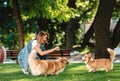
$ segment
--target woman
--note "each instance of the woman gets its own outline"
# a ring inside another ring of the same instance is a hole
[[[28,44],[29,45],[27,45],[19,52],[18,57],[18,62],[21,67],[24,74],[29,74],[28,71],[28,56],[30,53],[34,54],[38,54],[37,53],[41,56],[47,55],[48,54],[56,50],[59,50],[59,47],[56,47],[52,49],[43,51],[42,50],[40,47],[40,45],[47,43],[47,41],[49,38],[49,34],[46,32],[42,31],[38,33],[35,39],[31,40]]]

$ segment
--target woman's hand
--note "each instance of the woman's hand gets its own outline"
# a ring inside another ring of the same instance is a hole
[[[59,46],[55,46],[57,47],[53,48],[53,51],[57,51],[61,49],[60,48]]]

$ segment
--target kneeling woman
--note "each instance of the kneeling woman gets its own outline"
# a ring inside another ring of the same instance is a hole
[[[56,50],[59,50],[59,47],[56,47],[52,49],[48,50],[42,50],[42,48],[40,48],[40,45],[47,43],[47,41],[49,38],[49,34],[46,32],[42,31],[38,33],[35,39],[33,39],[19,52],[18,57],[18,62],[21,67],[24,74],[29,74],[28,71],[28,56],[31,52],[33,54],[37,54],[38,53],[40,57],[44,56]]]

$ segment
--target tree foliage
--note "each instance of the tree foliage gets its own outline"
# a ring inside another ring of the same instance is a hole
[[[28,0],[22,0],[20,1],[21,5],[21,9],[24,15],[31,17],[29,18],[41,17],[53,20],[53,21],[56,20],[60,22],[62,22],[64,19],[64,21],[68,21],[70,18],[75,16],[74,14],[75,10],[73,9],[71,9],[67,6],[68,0],[42,0],[44,1],[38,0],[36,0],[32,1],[34,0],[29,0],[29,2],[28,4]]]
[[[75,4],[76,8],[68,6],[68,4],[69,0],[31,0],[19,0],[19,6],[23,22],[24,28],[23,27],[24,37],[25,37],[31,33],[35,33],[39,31],[41,29],[45,29],[45,31],[48,31],[51,35],[51,39],[50,41],[52,44],[61,43],[65,46],[65,32],[68,26],[67,26],[70,19],[73,18],[77,18],[77,22],[79,23],[79,28],[74,31],[76,32],[75,35],[77,40],[74,41],[77,43],[79,43],[76,41],[80,41],[83,39],[81,38],[77,38],[79,34],[81,34],[82,33],[77,31],[81,29],[81,24],[86,23],[93,20],[95,16],[96,11],[99,3],[98,0],[76,0]],[[1,0],[0,3],[0,12],[3,12],[1,13],[0,14],[0,43],[5,44],[9,49],[8,45],[9,46],[8,44],[14,45],[14,48],[16,48],[18,43],[18,39],[17,35],[18,35],[17,27],[13,14],[13,5],[12,0],[8,0],[7,3],[8,3],[7,7],[1,6],[6,0]],[[120,14],[120,0],[117,0],[117,1],[114,13],[113,14],[113,18],[115,19],[119,17],[120,17],[119,12]],[[16,44],[13,44],[8,40],[12,39],[16,40],[13,42]],[[5,43],[5,40],[7,40],[7,43]],[[59,33],[60,35],[59,37]],[[27,38],[23,38],[25,39]]]

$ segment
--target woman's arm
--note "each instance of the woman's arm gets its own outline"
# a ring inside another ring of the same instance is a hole
[[[52,49],[44,51],[41,50],[37,44],[34,48],[41,56],[48,54],[56,50],[59,50],[59,47],[58,46]]]

